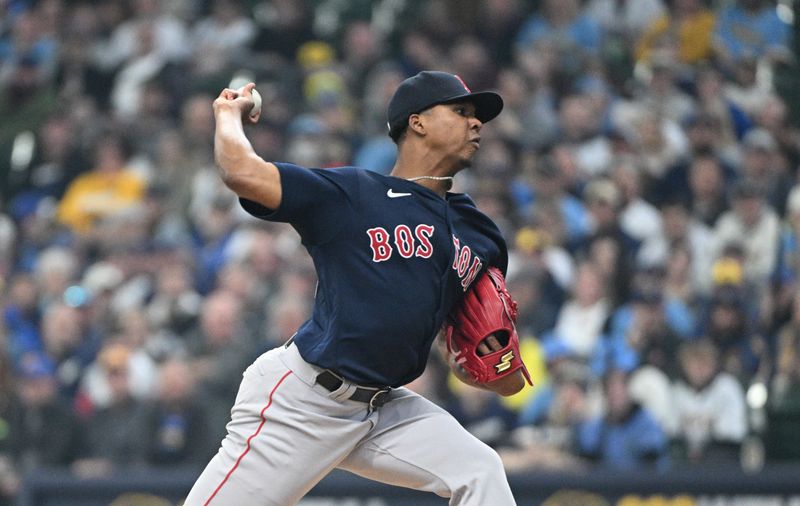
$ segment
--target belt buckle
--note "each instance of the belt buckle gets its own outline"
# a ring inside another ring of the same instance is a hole
[[[384,388],[376,391],[374,395],[370,398],[369,405],[370,411],[382,406],[386,403],[388,399],[388,395],[391,391],[391,388]]]

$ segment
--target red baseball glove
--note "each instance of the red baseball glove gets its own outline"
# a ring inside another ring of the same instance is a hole
[[[514,324],[517,316],[517,304],[511,297],[506,288],[504,278],[500,270],[495,267],[489,267],[485,273],[475,282],[460,305],[453,309],[448,317],[444,327],[448,351],[455,355],[455,360],[476,382],[485,383],[497,380],[521,369],[528,383],[532,385],[529,374],[521,358],[519,348],[519,338]],[[493,334],[503,348],[484,354],[479,354],[478,346]]]

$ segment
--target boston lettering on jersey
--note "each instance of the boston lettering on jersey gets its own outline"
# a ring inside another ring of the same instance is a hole
[[[455,249],[454,261],[452,267],[456,272],[460,280],[460,285],[465,292],[475,279],[480,271],[483,264],[478,256],[473,254],[472,250],[466,244],[462,246],[460,240],[453,234],[453,241]]]
[[[393,242],[399,254],[404,258],[410,258],[414,256],[421,258],[430,258],[433,252],[433,247],[431,243],[431,238],[435,229],[434,225],[420,224],[415,227],[413,234],[409,225],[401,224],[394,227]],[[373,262],[382,262],[390,259],[394,250],[390,242],[392,236],[384,227],[375,227],[367,230],[370,241]]]
[[[422,258],[431,258],[433,251],[431,238],[435,229],[434,225],[422,224],[416,225],[412,234],[411,227],[402,223],[395,227],[392,235],[384,227],[374,227],[367,230],[370,242],[373,262],[384,262],[391,258],[395,250],[403,258],[417,257]],[[481,259],[465,244],[462,248],[460,239],[453,234],[454,253],[452,268],[458,275],[462,289],[466,291],[470,285],[475,280],[483,265]]]
[[[445,198],[417,183],[356,168],[310,169],[278,163],[283,191],[280,208],[271,210],[250,201],[242,200],[243,208],[258,218],[289,223],[296,230],[314,262],[318,276],[318,288],[312,315],[298,330],[294,341],[304,359],[321,367],[331,369],[354,382],[366,385],[400,386],[409,382],[424,371],[432,343],[452,307],[462,299],[467,288],[491,264],[505,271],[507,260],[506,245],[496,225],[465,194],[448,193]]]

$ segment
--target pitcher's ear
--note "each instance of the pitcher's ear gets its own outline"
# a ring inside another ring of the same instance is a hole
[[[408,129],[413,131],[420,135],[426,135],[426,130],[423,118],[420,114],[413,114],[409,116],[408,123]]]

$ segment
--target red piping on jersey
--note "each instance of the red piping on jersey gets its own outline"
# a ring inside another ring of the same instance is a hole
[[[251,442],[260,432],[266,421],[264,414],[267,409],[271,406],[273,394],[285,379],[293,372],[290,370],[285,373],[270,392],[267,403],[261,411],[260,414],[261,421],[256,430],[247,440],[245,449],[238,458],[233,466],[222,481],[216,488],[204,504],[204,506],[208,506],[212,500],[237,468],[243,458],[250,450],[251,446]]]

